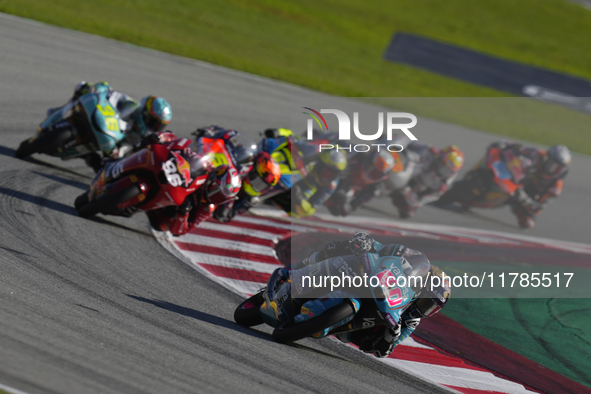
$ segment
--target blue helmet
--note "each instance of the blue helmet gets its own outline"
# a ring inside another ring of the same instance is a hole
[[[139,108],[136,113],[135,122],[139,131],[143,136],[148,131],[158,132],[164,130],[167,124],[169,124],[172,118],[172,112],[170,104],[165,99],[155,96],[147,96],[141,100]]]

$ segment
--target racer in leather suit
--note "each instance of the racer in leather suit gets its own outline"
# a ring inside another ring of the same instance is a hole
[[[565,179],[568,173],[568,168],[572,161],[572,157],[568,148],[562,144],[551,147],[548,151],[515,143],[507,143],[501,142],[503,150],[511,150],[522,159],[522,163],[526,162],[524,169],[526,174],[522,182],[522,186],[517,190],[509,201],[512,212],[516,215],[520,227],[524,229],[534,228],[535,224],[535,219],[548,204],[562,193]]]
[[[157,231],[169,231],[176,236],[183,235],[199,224],[211,217],[216,207],[225,203],[234,198],[240,189],[241,181],[238,172],[232,165],[218,165],[213,170],[204,185],[197,189],[197,191],[188,196],[180,206],[170,206],[146,212],[152,228]],[[176,135],[169,131],[151,134],[135,147],[136,151],[150,144],[166,144],[179,139]],[[186,139],[187,146],[184,151],[185,159],[190,162],[192,157],[197,155],[189,147],[191,141]],[[122,216],[129,216],[135,212],[127,210],[122,212]]]
[[[408,159],[407,166],[412,166],[410,178],[407,185],[397,190],[393,190],[390,194],[391,201],[397,208],[401,218],[409,218],[414,216],[416,209],[428,203],[436,201],[446,192],[457,176],[464,163],[464,154],[454,145],[438,150],[427,144],[412,140],[404,149],[404,153]]]
[[[117,159],[123,157],[132,150],[133,146],[141,142],[142,138],[153,132],[160,132],[169,124],[172,118],[172,111],[169,103],[162,98],[155,96],[146,96],[139,102],[127,95],[114,90],[107,82],[99,82],[94,84],[82,81],[75,87],[73,96],[67,102],[73,102],[85,94],[103,91],[108,92],[107,97],[111,105],[118,113],[120,120],[119,125],[121,130],[125,135],[125,140],[120,142],[117,147],[108,152],[103,152],[104,156],[113,159]],[[102,167],[101,158],[98,153],[94,152],[83,157],[86,163],[96,171]],[[61,107],[47,109],[48,116],[61,108]],[[71,127],[71,125],[64,125],[64,127]]]
[[[405,338],[409,337],[419,324],[421,319],[431,317],[441,309],[449,299],[451,292],[449,286],[445,284],[443,278],[445,274],[437,267],[431,266],[430,275],[440,276],[442,285],[433,289],[423,288],[421,297],[414,300],[401,316],[400,321],[394,325],[388,321],[384,320],[387,325],[379,325],[355,331],[336,334],[337,338],[343,342],[355,344],[364,352],[373,354],[378,357],[384,357],[390,354],[396,346],[400,344]],[[307,258],[293,265],[291,269],[296,270],[307,265],[333,257],[349,255],[353,254],[357,255],[363,252],[377,253],[374,248],[374,240],[366,233],[357,233],[349,240],[328,243],[322,251],[314,253]],[[384,245],[383,250],[406,250],[403,245]],[[319,301],[313,301],[319,308],[323,309],[322,303],[324,299]]]
[[[338,176],[346,165],[346,158],[342,152],[323,152],[319,156],[316,145],[302,142],[292,136],[292,131],[284,128],[265,129],[263,140],[258,145],[258,155],[265,153],[269,154],[273,160],[278,163],[280,174],[279,180],[266,182],[269,187],[255,194],[242,191],[237,201],[228,204],[216,210],[214,217],[221,222],[227,222],[237,214],[243,214],[262,200],[271,205],[278,206],[291,216],[301,217],[312,215],[318,206],[323,204],[335,190]],[[272,174],[276,171],[267,171]]]

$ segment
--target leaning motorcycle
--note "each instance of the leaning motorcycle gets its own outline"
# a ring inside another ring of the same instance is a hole
[[[374,242],[374,246],[378,253],[364,253],[359,256],[341,256],[328,259],[291,272],[291,275],[285,275],[286,269],[278,269],[270,276],[266,288],[243,302],[236,308],[234,318],[237,323],[244,326],[253,326],[265,323],[274,328],[273,339],[280,343],[292,342],[308,337],[320,338],[326,336],[378,326],[397,326],[402,314],[418,296],[428,279],[430,268],[429,260],[421,253],[399,245],[395,248]],[[370,285],[363,290],[368,292],[363,296],[356,290],[342,288],[330,293],[327,288],[323,295],[315,294],[315,298],[311,298],[300,287],[299,281],[306,282],[303,278],[307,275],[317,278],[327,275],[340,274],[339,269],[345,267],[360,267],[359,276],[364,274],[378,279],[369,281]],[[330,297],[330,307],[321,313],[315,314],[306,308],[306,302],[321,300],[325,302]],[[411,277],[423,279],[411,281]]]
[[[525,177],[524,166],[519,157],[506,150],[502,151],[499,147],[493,145],[488,149],[485,157],[461,180],[454,183],[451,189],[447,192],[435,203],[439,206],[445,206],[457,201],[464,207],[494,208],[499,207],[507,203],[520,187]]]
[[[231,158],[222,141],[218,139],[200,138],[197,142],[184,138],[175,140],[167,144],[158,144],[150,145],[122,159],[106,163],[104,168],[97,174],[91,184],[90,189],[76,198],[75,207],[81,217],[89,217],[99,213],[117,215],[127,208],[144,211],[149,211],[170,206],[180,206],[188,196],[203,186],[214,168],[232,163]]]
[[[325,203],[330,213],[336,216],[347,216],[362,204],[368,202],[374,197],[378,195],[383,183],[389,180],[390,176],[399,179],[393,182],[403,183],[405,180],[399,180],[404,173],[405,175],[403,156],[396,152],[390,152],[383,149],[379,151],[356,153],[351,155],[347,168],[339,177],[339,181],[336,190]]]
[[[120,127],[119,117],[116,111],[109,102],[107,96],[107,90],[94,93],[89,93],[82,96],[77,100],[69,103],[50,114],[39,126],[37,135],[22,142],[15,152],[16,158],[25,158],[34,153],[43,153],[66,160],[85,156],[98,151],[108,152],[114,149],[125,136]],[[99,163],[93,165],[96,172],[100,168]]]

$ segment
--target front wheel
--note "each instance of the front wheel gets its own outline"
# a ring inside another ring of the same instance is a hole
[[[137,184],[134,184],[126,188],[98,198],[83,205],[77,208],[80,217],[87,218],[103,212],[111,210],[123,203],[137,196],[141,193],[141,190]],[[80,195],[76,200],[75,204],[78,203],[82,203],[84,199],[83,195]]]
[[[239,324],[246,327],[249,327],[262,324],[264,323],[260,313],[260,307],[264,304],[263,292],[259,292],[259,293],[242,302],[236,309],[234,315],[234,320]]]
[[[15,157],[22,159],[27,157],[34,153],[40,153],[49,152],[56,148],[66,141],[71,138],[72,134],[70,130],[62,130],[60,131],[46,132],[34,139],[29,139],[22,142],[15,152]]]
[[[273,332],[273,340],[279,343],[286,343],[296,341],[312,335],[336,324],[337,324],[356,312],[349,300],[344,300],[342,303],[328,310],[317,317],[311,319],[301,323],[295,323],[293,319],[290,320],[276,328]]]

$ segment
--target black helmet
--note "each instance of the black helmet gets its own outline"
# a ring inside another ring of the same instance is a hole
[[[555,178],[565,173],[571,163],[572,159],[571,153],[567,147],[563,145],[557,145],[551,147],[548,151],[543,163],[542,169],[544,175],[550,178]]]
[[[249,137],[244,134],[239,134],[231,140],[234,146],[234,153],[237,161],[239,165],[243,165],[249,163],[253,163],[255,155],[257,151],[257,143],[253,139]]]
[[[451,290],[448,283],[444,280],[445,275],[442,270],[435,266],[431,266],[430,275],[427,281],[428,285],[421,291],[418,297],[407,310],[408,315],[412,318],[425,318],[430,317],[437,313],[445,304],[450,297],[451,293]],[[431,281],[430,276],[438,276],[441,280],[441,285],[434,287],[431,291]]]

